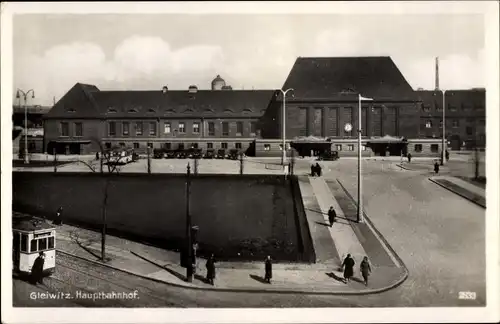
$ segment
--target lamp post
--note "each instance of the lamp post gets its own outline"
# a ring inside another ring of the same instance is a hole
[[[31,89],[26,92],[20,89],[17,89],[16,98],[19,100],[22,94],[24,100],[25,120],[24,130],[25,136],[24,159],[24,163],[27,164],[29,163],[28,156],[27,134],[27,126],[28,128],[27,121],[27,98],[31,91],[33,100],[35,98],[35,94],[33,89]]]
[[[282,164],[284,167],[286,160],[286,109],[285,111],[286,103],[286,94],[290,91],[294,91],[294,88],[290,88],[284,91],[281,89],[279,89],[283,95],[282,116],[282,142],[283,140],[282,149]]]
[[[185,260],[186,270],[186,282],[192,282],[193,276],[192,252],[191,224],[190,205],[190,187],[191,183],[190,174],[190,165],[188,162],[187,169],[186,194],[186,252],[185,250],[186,256]]]
[[[446,142],[445,133],[445,109],[446,111],[445,102],[445,96],[446,90],[441,90],[442,94],[442,106],[443,104],[442,111],[442,148],[441,165],[444,165],[445,163],[445,146]]]
[[[362,130],[361,126],[362,122],[362,111],[361,107],[362,101],[372,101],[373,99],[360,96],[362,95],[358,93],[358,193],[357,216],[357,222],[359,223],[363,222],[362,207],[362,191],[361,168],[361,157],[362,153],[361,146],[361,142]]]

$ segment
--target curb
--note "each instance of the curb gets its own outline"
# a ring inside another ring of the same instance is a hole
[[[478,201],[471,198],[470,198],[468,194],[460,192],[461,191],[456,190],[445,185],[434,179],[430,178],[428,178],[430,181],[452,192],[462,197],[479,206],[486,209],[486,204],[483,205],[483,204]]]
[[[386,291],[395,288],[402,284],[409,276],[409,271],[404,262],[394,250],[382,234],[380,233],[366,213],[363,208],[363,214],[364,218],[369,224],[370,229],[375,232],[374,233],[378,240],[379,238],[380,243],[384,245],[400,265],[404,272],[403,276],[397,281],[393,284],[388,287],[383,291]],[[337,181],[346,194],[351,200],[353,203],[357,203],[348,191],[337,178]]]
[[[79,256],[72,253],[56,249],[58,253],[60,253],[95,264],[101,265],[114,270],[119,271],[148,280],[179,288],[194,290],[221,292],[259,293],[276,294],[297,294],[320,295],[329,295],[333,296],[338,295],[370,295],[385,292],[400,285],[404,280],[398,280],[396,283],[389,286],[376,289],[368,289],[357,291],[349,290],[351,291],[322,291],[302,289],[291,289],[287,290],[273,289],[247,288],[225,288],[207,287],[191,286],[174,283],[154,278],[128,270],[123,269],[98,261]],[[162,266],[158,265],[159,267],[163,268]],[[404,279],[408,276],[406,274]]]

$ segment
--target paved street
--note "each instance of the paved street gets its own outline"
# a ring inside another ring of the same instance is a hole
[[[379,295],[381,299],[399,299],[398,306],[456,306],[485,304],[485,210],[463,198],[429,181],[427,174],[402,170],[397,171],[390,163],[375,163],[367,161],[364,165],[364,175],[363,179],[365,211],[374,223],[405,263],[410,273],[409,277],[403,285],[396,289]],[[325,177],[339,178],[353,196],[356,197],[356,163],[342,163],[326,172]],[[477,293],[477,301],[458,301],[458,291],[469,291]]]

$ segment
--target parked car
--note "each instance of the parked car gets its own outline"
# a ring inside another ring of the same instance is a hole
[[[226,149],[219,149],[218,148],[217,153],[215,157],[218,159],[222,159],[226,158],[227,154],[226,153]]]
[[[339,156],[338,151],[325,151],[318,156],[318,160],[331,161],[335,161],[339,159]]]
[[[155,148],[153,151],[153,158],[158,159],[162,159],[164,156],[164,151],[163,149]]]
[[[232,160],[238,160],[241,153],[239,149],[231,149],[228,154],[228,158]]]
[[[196,148],[192,148],[187,150],[187,157],[189,158],[198,159],[202,157],[202,149]]]
[[[208,159],[213,159],[215,155],[215,153],[214,149],[207,149],[203,156],[203,158]]]
[[[169,159],[176,158],[176,151],[174,150],[166,150],[164,156],[165,158]]]

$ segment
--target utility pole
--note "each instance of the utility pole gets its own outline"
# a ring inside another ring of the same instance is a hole
[[[191,226],[190,203],[190,194],[191,178],[190,165],[188,162],[187,169],[186,194],[186,252],[185,250],[186,256],[185,260],[186,264],[186,282],[192,282],[193,278],[192,250]]]

